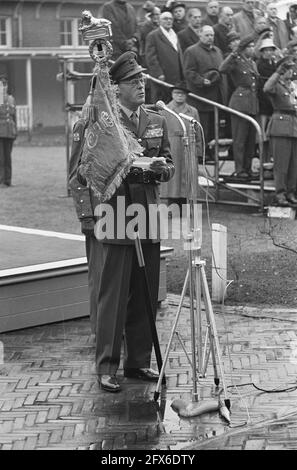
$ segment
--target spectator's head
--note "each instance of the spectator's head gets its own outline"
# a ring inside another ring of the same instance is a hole
[[[160,24],[160,16],[161,12],[160,8],[155,6],[151,12],[149,14],[150,19],[153,24],[158,25]]]
[[[272,18],[273,19],[277,18],[278,12],[276,7],[274,3],[269,3],[266,8],[266,10],[268,18]]]
[[[160,14],[160,27],[161,25],[164,29],[169,31],[172,27],[173,23],[173,17],[170,11],[165,11],[164,12]]]
[[[185,16],[186,12],[186,8],[185,4],[178,2],[173,2],[170,9],[172,13],[174,19],[178,20],[182,20]]]
[[[200,42],[205,45],[211,46],[214,42],[214,31],[212,27],[208,25],[203,25],[199,33]]]
[[[202,14],[199,8],[190,8],[188,11],[187,17],[188,23],[192,28],[196,29],[200,28],[202,20]]]
[[[209,0],[206,6],[206,10],[208,14],[208,15],[213,16],[217,16],[219,12],[219,2],[215,0]]]
[[[254,23],[254,27],[255,31],[259,34],[263,29],[268,27],[266,19],[264,16],[258,16],[257,18],[256,16]]]
[[[227,6],[222,8],[219,17],[219,22],[224,25],[228,27],[230,27],[232,24],[233,15],[233,11],[229,6],[228,8]]]
[[[248,11],[252,12],[255,6],[255,0],[243,0],[243,8]]]
[[[261,57],[265,59],[271,59],[274,55],[277,48],[276,47],[273,42],[270,38],[268,38],[263,40],[261,45],[259,48],[260,54],[261,52]]]
[[[255,44],[254,39],[254,35],[247,35],[241,39],[238,45],[238,52],[242,54],[248,58],[252,58],[254,54],[254,50]]]
[[[186,87],[186,84],[183,82],[178,82],[172,87],[171,91],[172,99],[176,104],[181,105],[185,103],[187,99],[187,95],[189,92]]]
[[[237,48],[240,41],[240,34],[233,30],[227,34],[229,48],[230,48],[233,53]]]

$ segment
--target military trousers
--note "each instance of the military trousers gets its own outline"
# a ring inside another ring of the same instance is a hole
[[[97,310],[98,302],[98,287],[100,283],[101,266],[103,261],[103,245],[95,238],[94,234],[86,236],[85,242],[87,259],[88,263],[88,286],[89,294],[90,316],[91,332],[96,333]]]
[[[238,173],[244,171],[249,172],[251,168],[252,157],[254,157],[256,140],[256,131],[254,126],[249,122],[235,115],[231,115],[231,122],[233,145],[233,153],[235,165],[235,171]]]
[[[11,185],[11,176],[12,172],[11,167],[11,156],[14,139],[8,138],[0,138],[0,184],[5,184],[9,186]]]
[[[102,262],[99,275],[97,319],[96,334],[96,369],[98,374],[106,374],[111,375],[116,373],[120,363],[122,339],[124,333],[124,368],[141,368],[150,367],[152,344],[152,338],[146,305],[142,274],[139,267],[134,243],[127,245],[102,243]],[[160,261],[160,243],[143,243],[142,246],[152,301],[154,319],[156,316],[158,300]]]
[[[276,194],[295,194],[297,183],[297,138],[283,137],[277,137],[271,136],[270,139],[272,152],[274,163],[274,178]]]

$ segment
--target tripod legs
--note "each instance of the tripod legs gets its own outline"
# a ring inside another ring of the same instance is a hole
[[[178,322],[186,292],[188,283],[195,279],[196,309],[196,319],[191,316],[191,337],[192,355],[192,362],[189,361],[192,367],[193,389],[193,395],[194,401],[198,401],[197,385],[198,379],[197,374],[199,369],[201,376],[205,376],[208,365],[209,358],[211,353],[214,373],[214,382],[217,387],[219,384],[219,376],[217,362],[218,360],[219,369],[224,391],[225,399],[227,396],[227,391],[224,378],[224,374],[216,326],[204,266],[204,262],[197,258],[192,264],[192,267],[195,271],[195,275],[188,270],[185,279],[177,311],[174,323],[171,332],[162,366],[154,395],[154,400],[157,401],[160,394],[160,390],[174,335]],[[202,320],[201,297],[201,292],[203,296],[205,308],[206,327],[204,352],[202,358]],[[198,369],[195,360],[193,361],[196,357],[196,328],[198,331]],[[208,340],[209,342],[209,350],[206,352]],[[194,356],[192,350],[195,349]]]

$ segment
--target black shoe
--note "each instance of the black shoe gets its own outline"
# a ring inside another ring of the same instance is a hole
[[[159,373],[149,368],[128,368],[124,370],[124,376],[128,378],[135,378],[140,379],[145,381],[156,382],[158,381],[159,377]]]
[[[287,201],[292,204],[296,205],[297,203],[297,199],[294,195],[294,194],[291,193],[287,195]]]
[[[106,391],[111,392],[118,392],[122,389],[121,388],[117,380],[115,375],[99,375],[97,379],[100,388]]]

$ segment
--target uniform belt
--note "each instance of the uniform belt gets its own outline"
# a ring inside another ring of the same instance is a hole
[[[156,181],[155,176],[153,172],[144,170],[145,171],[134,172],[134,171],[129,173],[126,178],[126,181],[131,184],[139,183],[150,184],[156,183]]]
[[[286,114],[293,115],[297,115],[297,110],[295,109],[282,109],[284,110],[279,109],[281,110],[276,110],[273,112],[280,114]]]

